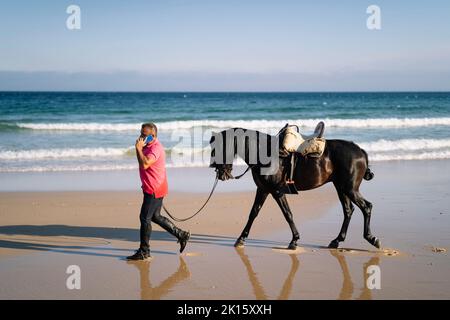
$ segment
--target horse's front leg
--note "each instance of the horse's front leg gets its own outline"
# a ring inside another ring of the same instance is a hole
[[[344,218],[341,229],[337,237],[332,241],[330,243],[328,247],[331,248],[337,248],[339,247],[339,243],[345,240],[348,228],[352,215],[354,211],[354,207],[350,199],[344,192],[340,191],[337,185],[335,184],[338,195],[343,209],[344,217]]]
[[[372,235],[370,227],[370,221],[372,210],[372,204],[368,201],[364,199],[360,192],[356,190],[357,191],[352,191],[348,193],[349,198],[359,207],[363,214],[364,218],[364,237],[368,242],[374,246],[379,249],[381,248],[381,244],[379,239]]]
[[[248,221],[242,232],[240,236],[235,243],[235,247],[237,247],[244,246],[245,240],[248,236],[253,223],[264,203],[268,195],[268,193],[258,188],[256,194],[254,202],[252,208],[250,212]]]
[[[297,241],[298,241],[300,237],[294,222],[293,220],[293,216],[292,214],[285,195],[283,194],[284,195],[273,194],[273,196],[282,211],[284,216],[290,227],[292,232],[292,239],[288,247],[288,249],[296,249],[297,245]]]

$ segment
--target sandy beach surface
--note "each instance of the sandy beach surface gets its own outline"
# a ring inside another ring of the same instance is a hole
[[[376,176],[371,182],[364,181],[360,191],[373,203],[372,233],[381,239],[383,248],[379,250],[371,246],[362,238],[363,224],[362,214],[356,209],[351,222],[347,239],[338,250],[325,247],[336,237],[342,222],[342,211],[332,184],[288,198],[301,238],[299,247],[296,251],[285,250],[291,238],[290,230],[274,200],[269,198],[255,222],[245,248],[235,249],[233,245],[246,223],[254,195],[249,177],[243,183],[249,188],[233,192],[232,187],[215,194],[203,213],[189,221],[177,225],[192,232],[191,240],[182,256],[178,252],[179,246],[171,235],[155,226],[151,240],[152,258],[143,262],[127,262],[124,258],[138,247],[138,215],[142,197],[139,191],[121,190],[19,192],[0,192],[0,299],[450,299],[450,261],[448,253],[450,246],[450,182],[449,178],[450,160],[436,161],[375,163],[371,166]],[[173,191],[164,201],[175,215],[184,217],[195,211],[204,201],[208,192],[206,186],[201,192]],[[75,264],[81,269],[81,290],[70,290],[66,287],[67,267]],[[374,265],[379,267],[380,289],[372,288],[367,283]]]

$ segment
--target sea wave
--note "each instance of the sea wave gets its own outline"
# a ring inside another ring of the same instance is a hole
[[[96,158],[103,157],[122,156],[128,153],[133,149],[130,148],[56,148],[52,149],[45,149],[23,150],[6,150],[0,151],[0,160],[30,160],[53,159],[62,159],[85,158]]]
[[[436,150],[444,148],[450,148],[450,139],[410,139],[388,140],[383,139],[372,142],[362,142],[357,144],[367,152],[377,152],[400,151],[405,151],[428,150]]]
[[[405,160],[435,160],[450,159],[450,149],[445,151],[438,151],[428,152],[414,153],[392,154],[373,154],[371,157],[369,154],[369,161],[382,161]]]
[[[141,124],[137,123],[97,123],[93,122],[91,123],[16,123],[17,127],[22,129],[41,130],[68,131],[135,131],[140,129]]]
[[[194,120],[157,122],[158,129],[165,131],[170,131],[186,129],[191,129],[197,127],[204,127],[220,129],[226,128],[237,127],[259,130],[266,130],[276,128],[281,128],[285,123],[296,124],[303,128],[314,128],[319,121],[324,121],[327,127],[346,128],[391,128],[414,127],[443,126],[450,126],[450,117],[441,117],[437,118],[379,118],[357,119],[335,119],[331,118],[319,119],[298,119],[264,120]],[[141,123],[105,123],[92,122],[88,123],[16,123],[17,128],[35,130],[80,131],[135,131],[140,129]]]
[[[116,157],[129,159],[135,156],[134,146],[118,148],[58,148],[42,149],[20,150],[0,150],[0,160],[9,161],[34,160],[83,159],[98,159]],[[358,145],[369,153],[369,157],[372,158],[372,154],[379,153],[399,153],[411,151],[421,151],[425,152],[436,151],[444,151],[450,148],[450,139],[410,139],[388,140],[382,139],[377,141],[365,142],[357,142]],[[189,159],[209,158],[210,150],[210,145],[203,147],[175,146],[166,149],[168,160],[182,160],[189,165]]]
[[[38,172],[73,172],[96,171],[112,171],[137,170],[138,166],[137,163],[119,164],[98,164],[94,165],[87,163],[86,164],[62,165],[55,164],[49,165],[42,165],[6,167],[0,167],[0,173],[15,173]],[[450,159],[450,150],[443,151],[423,152],[412,152],[399,154],[393,153],[374,153],[368,156],[371,163],[385,161],[434,160],[439,160]],[[193,161],[174,163],[169,162],[166,166],[169,168],[208,167],[209,163],[206,159],[198,161]],[[240,158],[235,164],[238,165],[246,165]]]
[[[94,165],[85,163],[87,164],[69,165],[60,165],[56,164],[52,165],[38,165],[22,167],[6,167],[0,168],[0,172],[5,173],[10,173],[19,172],[23,173],[28,172],[66,172],[103,171],[110,171],[133,170],[138,170],[138,164],[104,164]],[[166,167],[170,168],[203,167],[206,167],[210,164],[206,161],[194,161],[196,162],[180,163],[168,163]],[[235,164],[239,165],[243,165],[245,164],[241,159]]]
[[[46,160],[69,159],[78,159],[91,158],[95,159],[117,157],[135,157],[135,152],[134,147],[131,146],[127,148],[58,148],[42,149],[20,150],[0,150],[0,160],[10,161],[31,160]],[[169,156],[171,155],[181,157],[190,156],[198,154],[209,153],[210,149],[209,145],[204,148],[196,147],[192,148],[188,147],[180,147],[166,148],[166,152]]]
[[[83,164],[81,165],[61,165],[41,166],[37,165],[33,166],[22,167],[0,168],[0,172],[6,173],[23,172],[62,172],[66,171],[70,172],[85,171],[109,171],[132,170],[137,170],[138,167],[137,164],[109,165],[97,165]]]

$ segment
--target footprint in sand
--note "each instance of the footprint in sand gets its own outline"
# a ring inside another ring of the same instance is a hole
[[[446,253],[447,251],[447,249],[446,248],[438,247],[432,247],[431,250],[435,253]]]
[[[279,248],[272,248],[272,251],[279,253],[288,254],[298,254],[305,253],[306,251],[305,249],[301,247],[297,247],[296,249],[292,250],[293,249]]]
[[[355,251],[355,250],[344,248],[343,248],[336,249],[340,252],[349,253],[354,253]]]
[[[377,251],[369,251],[354,249],[342,248],[340,248],[336,250],[342,253],[359,254],[365,254],[363,253],[370,254],[380,254],[387,256],[396,256],[400,254],[401,253],[397,250],[389,248],[384,248],[383,250]]]
[[[199,252],[187,252],[181,255],[184,255],[182,256],[192,257],[196,256],[200,256],[203,254]]]
[[[396,249],[384,248],[386,249],[382,249],[384,250],[382,251],[384,255],[389,256],[395,256],[399,255],[399,251],[395,250]]]

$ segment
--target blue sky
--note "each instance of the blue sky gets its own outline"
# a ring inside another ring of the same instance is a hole
[[[342,91],[450,90],[450,3],[446,1],[392,1],[336,0],[310,1],[219,0],[104,1],[96,0],[48,1],[0,0],[0,90],[67,90],[200,91]],[[74,3],[81,7],[81,30],[71,31],[66,28],[66,7]],[[382,30],[371,31],[366,28],[367,8],[371,3],[381,7]]]

